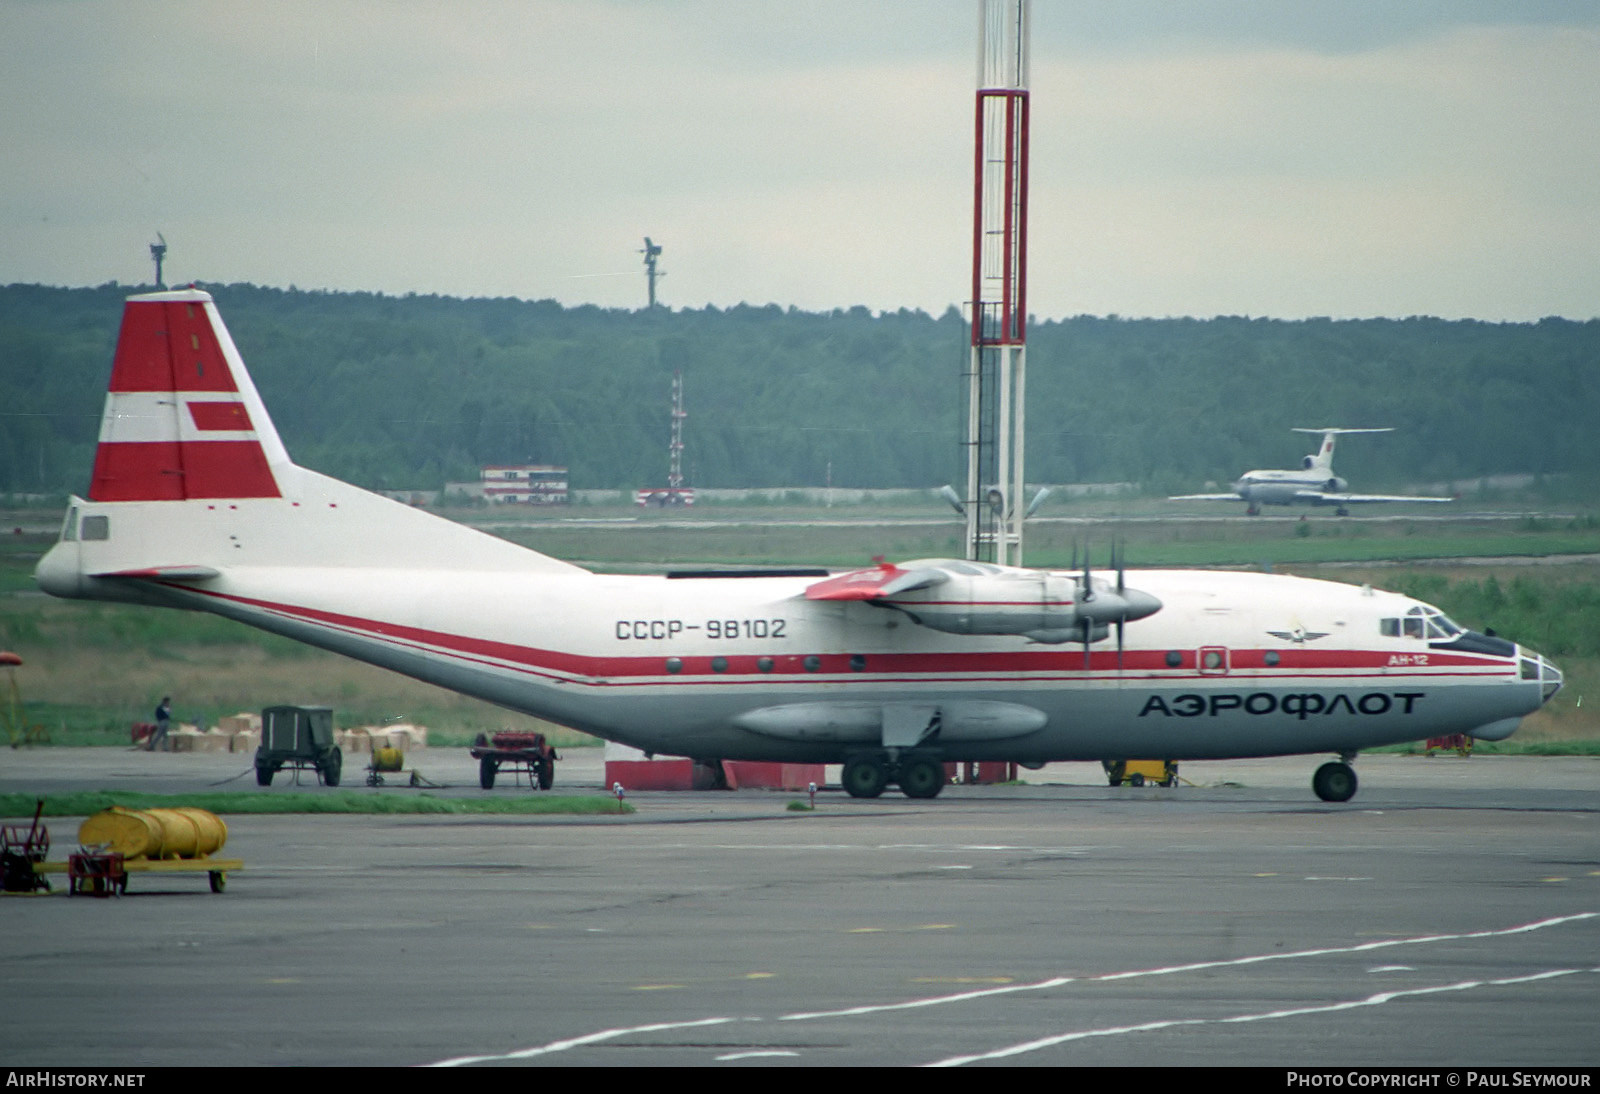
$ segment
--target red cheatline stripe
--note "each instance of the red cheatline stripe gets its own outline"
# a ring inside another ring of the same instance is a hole
[[[906,674],[903,682],[927,683],[942,675],[989,673],[992,679],[1005,680],[1031,673],[1052,672],[1079,680],[1114,671],[1118,664],[1116,651],[1095,651],[1086,670],[1081,649],[1061,651],[1027,651],[1012,653],[865,654],[863,670],[852,670],[852,654],[818,654],[818,667],[808,674],[805,654],[726,654],[727,669],[719,674],[712,667],[714,654],[679,656],[682,667],[675,677],[725,679],[746,677],[746,684],[768,676],[851,676],[879,683],[898,682],[887,674]],[[462,657],[578,676],[614,678],[631,676],[662,677],[668,653],[614,657],[580,655],[481,639],[182,586],[169,586],[364,636],[447,651]],[[1381,651],[1326,651],[1324,669],[1341,669],[1361,678],[1417,680],[1415,673],[1397,679],[1378,670],[1389,656]],[[1262,651],[1235,651],[1235,673],[1209,674],[1198,679],[1282,681],[1283,664],[1276,671],[1240,672],[1237,658],[1248,657],[1259,664]],[[1164,651],[1129,651],[1124,654],[1124,670],[1154,672],[1167,669]],[[1438,668],[1488,668],[1508,670],[1506,663],[1458,656]],[[758,663],[764,655],[774,662],[770,673],[761,673]],[[1192,679],[1157,676],[1150,683]],[[1192,651],[1183,666],[1193,672]],[[1450,673],[1435,674],[1480,676],[1486,673]]]

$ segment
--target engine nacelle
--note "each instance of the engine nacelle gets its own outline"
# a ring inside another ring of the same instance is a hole
[[[877,603],[902,611],[919,624],[946,633],[977,636],[1020,635],[1042,643],[1095,642],[1108,636],[1112,624],[1144,618],[1162,608],[1158,598],[1128,587],[1118,592],[1113,582],[1091,578],[1087,592],[1077,575],[1017,569],[1001,569],[997,574],[953,575],[952,579],[931,588],[901,594]]]

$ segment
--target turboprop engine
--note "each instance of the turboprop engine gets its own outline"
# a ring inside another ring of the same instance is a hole
[[[901,612],[918,624],[947,633],[966,635],[1019,635],[1041,643],[1081,642],[1087,644],[1106,638],[1114,625],[1118,631],[1120,648],[1123,625],[1158,612],[1163,605],[1155,596],[1127,587],[1122,569],[1118,567],[1114,581],[1093,576],[1086,565],[1080,574],[1018,568],[964,560],[924,560],[898,565],[880,562],[876,568],[840,575],[806,588],[805,597],[815,600],[859,600]]]

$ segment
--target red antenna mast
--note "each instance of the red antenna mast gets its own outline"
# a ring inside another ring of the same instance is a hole
[[[1029,102],[1028,79],[1030,0],[979,0],[980,22],[978,87],[976,98],[973,264],[971,294],[971,355],[968,375],[967,490],[965,505],[968,558],[1019,566],[1022,559],[1024,425]]]

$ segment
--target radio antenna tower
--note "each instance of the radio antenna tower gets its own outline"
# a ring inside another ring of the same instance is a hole
[[[683,402],[683,389],[681,371],[675,371],[673,377],[672,398],[670,454],[668,484],[669,492],[674,496],[679,494],[683,487],[683,478],[681,466],[681,459],[683,447],[682,436],[683,421],[687,417]]]
[[[1028,75],[1030,0],[979,0],[980,28],[978,84],[976,99],[973,262],[971,292],[971,344],[968,383],[966,522],[966,558],[1010,565],[1021,565],[1024,506],[1024,431],[1029,100]]]
[[[165,289],[163,278],[163,262],[167,247],[162,234],[158,232],[158,242],[149,244],[150,253],[155,264],[155,286],[158,291]]]
[[[653,244],[650,237],[645,237],[644,241],[646,246],[641,252],[645,256],[644,263],[646,268],[648,295],[648,308],[653,309],[657,306],[656,295],[656,284],[658,279],[666,276],[665,271],[657,272],[657,259],[663,250],[662,246]]]

